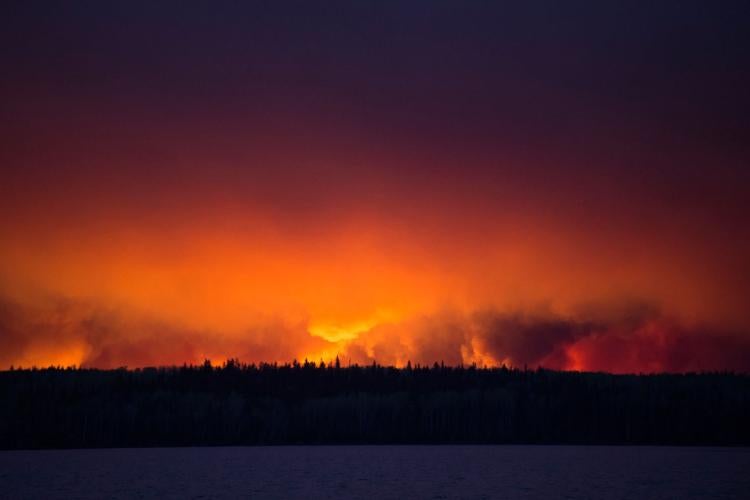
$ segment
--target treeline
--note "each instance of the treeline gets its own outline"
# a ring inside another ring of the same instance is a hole
[[[161,368],[103,370],[63,368],[13,370],[0,372],[0,448],[41,448],[351,443],[548,443],[607,444],[750,445],[750,376],[729,373],[622,375],[520,369],[434,366],[426,367],[343,366],[308,363],[247,365],[232,360],[217,368],[210,365]]]

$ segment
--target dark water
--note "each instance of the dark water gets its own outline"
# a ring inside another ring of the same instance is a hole
[[[369,498],[506,498],[645,499],[750,498],[750,449],[640,447],[502,446],[323,446],[303,447],[124,449],[43,451],[0,451],[0,498]]]

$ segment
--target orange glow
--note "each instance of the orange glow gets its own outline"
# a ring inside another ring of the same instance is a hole
[[[447,362],[493,366],[537,361],[559,368],[584,369],[600,365],[582,354],[593,338],[566,344],[567,361],[535,356],[527,359],[489,347],[470,319],[478,311],[562,318],[579,318],[581,304],[596,303],[605,311],[635,297],[648,297],[682,323],[694,321],[696,314],[729,327],[738,323],[733,310],[723,313],[722,294],[712,295],[712,282],[697,267],[686,275],[682,256],[654,253],[636,258],[578,233],[567,237],[552,220],[538,219],[520,227],[504,222],[498,232],[486,225],[478,235],[456,225],[443,233],[422,233],[375,219],[366,224],[321,226],[311,234],[290,235],[267,224],[233,221],[227,216],[184,225],[132,228],[96,224],[89,231],[49,228],[5,229],[2,252],[3,295],[15,304],[49,309],[32,317],[45,319],[52,335],[26,343],[19,351],[2,359],[3,364],[86,364],[95,359],[117,366],[164,362],[200,362],[206,357],[216,360],[238,357],[246,361],[288,361],[294,358],[330,361],[336,357],[360,363],[375,361],[402,366],[408,361],[427,363],[441,359]],[[93,336],[76,331],[91,317],[107,316],[102,327],[113,331]],[[180,348],[162,357],[143,353],[155,343],[168,346],[175,335],[183,342]],[[627,371],[628,366],[658,370],[660,365],[634,360],[616,367]],[[105,358],[94,356],[109,341],[116,344]],[[64,299],[66,307],[47,301]],[[627,237],[617,244],[628,248]]]
[[[437,7],[425,18],[412,8],[349,7],[314,15],[269,4],[261,8],[219,9],[207,16],[201,7],[174,16],[170,9],[58,9],[53,16],[19,6],[8,20],[5,65],[0,97],[0,366],[76,362],[89,366],[152,365],[238,358],[248,362],[336,357],[359,363],[463,363],[625,371],[629,370],[750,369],[750,194],[746,30],[723,10],[687,9],[680,24],[661,14],[644,23],[639,12],[604,8],[602,22],[545,8]]]

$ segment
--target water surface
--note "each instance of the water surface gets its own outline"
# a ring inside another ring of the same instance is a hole
[[[286,446],[281,447],[173,448],[21,451],[0,451],[0,497],[9,498],[378,498],[492,498],[647,499],[750,498],[750,448],[730,448],[523,446]]]

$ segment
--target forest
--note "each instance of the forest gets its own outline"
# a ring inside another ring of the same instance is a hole
[[[750,374],[702,373],[617,375],[604,373],[560,372],[543,369],[452,367],[439,364],[398,368],[377,365],[344,367],[338,363],[245,364],[231,359],[219,367],[206,363],[176,367],[104,370],[80,368],[13,369],[0,372],[0,449],[233,445],[383,443],[641,444],[666,445],[750,445]]]

